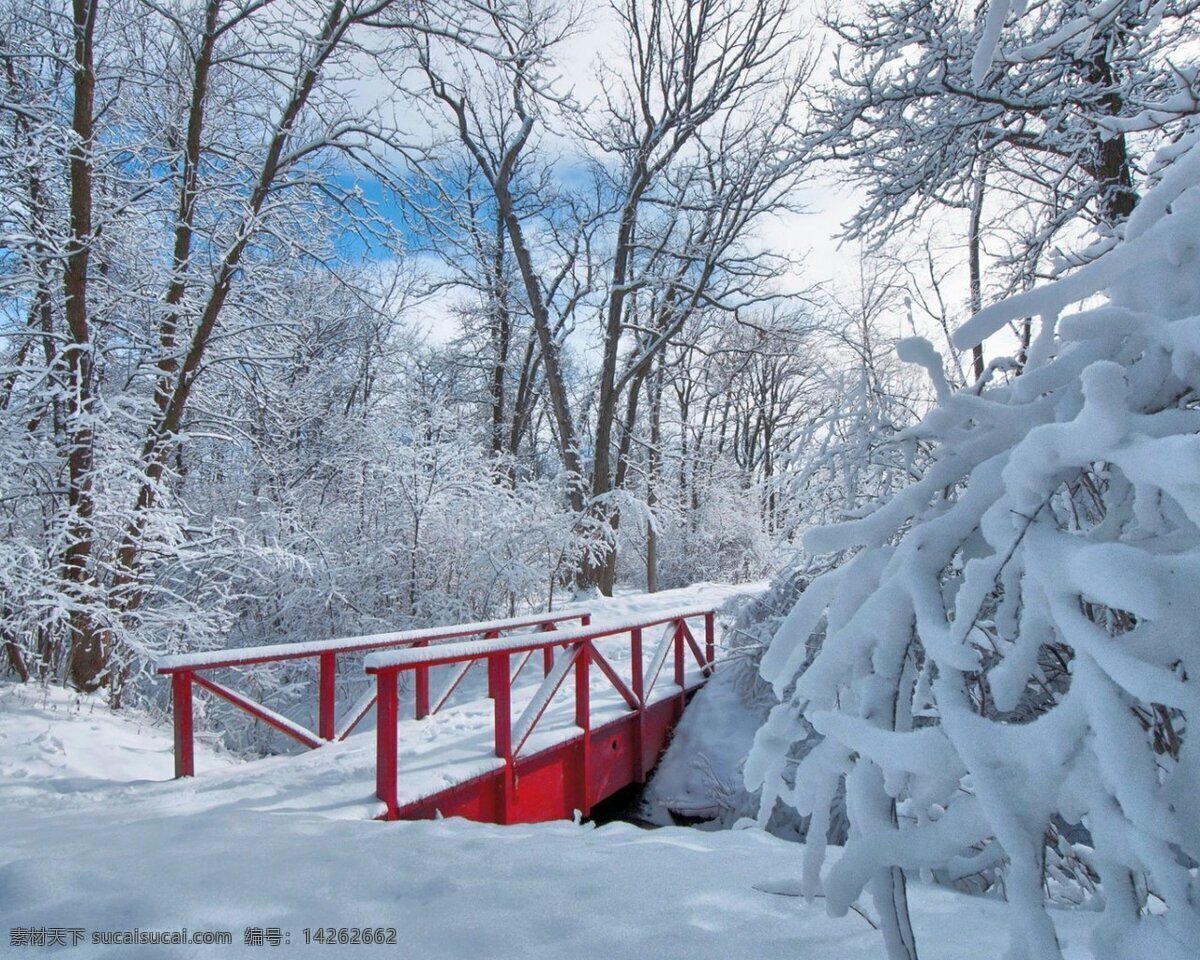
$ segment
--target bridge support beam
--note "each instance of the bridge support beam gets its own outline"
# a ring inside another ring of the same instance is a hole
[[[574,773],[574,786],[578,801],[576,805],[583,817],[589,816],[591,809],[591,765],[590,684],[589,670],[591,658],[591,642],[585,642],[580,646],[575,663],[575,723],[582,731],[579,743],[580,756],[578,768]]]
[[[493,698],[494,710],[494,736],[496,756],[505,761],[497,787],[498,823],[507,824],[512,823],[511,814],[515,787],[512,750],[511,689],[511,658],[509,654],[499,653],[488,656],[488,679],[489,695]]]
[[[190,671],[181,671],[171,676],[174,734],[175,778],[194,777],[193,695],[192,684],[192,675]]]
[[[336,716],[335,710],[336,654],[332,652],[324,652],[320,655],[318,666],[319,675],[318,686],[318,737],[326,742],[335,739]]]
[[[377,727],[376,748],[377,796],[386,806],[386,819],[394,819],[397,813],[398,709],[398,677],[395,671],[378,673]]]

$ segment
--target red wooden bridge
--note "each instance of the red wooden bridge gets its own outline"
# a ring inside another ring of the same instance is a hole
[[[172,657],[159,661],[158,673],[172,677],[176,777],[194,776],[193,689],[199,687],[314,751],[368,744],[366,731],[354,735],[374,708],[374,751],[357,750],[358,764],[339,758],[343,769],[359,774],[372,756],[378,818],[420,819],[443,815],[497,823],[531,822],[589,814],[592,806],[632,783],[645,782],[688,698],[712,672],[714,661],[714,611],[710,609],[665,610],[639,619],[593,624],[590,611],[575,610],[448,627],[311,643],[279,645]],[[244,674],[257,667],[288,661],[310,661],[315,667],[316,731],[212,677],[220,671]],[[362,666],[371,683],[339,717],[336,707],[339,659],[365,654]],[[411,720],[401,719],[401,693],[412,696]],[[307,766],[316,778],[321,764]]]

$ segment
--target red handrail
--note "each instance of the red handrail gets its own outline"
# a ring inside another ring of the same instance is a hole
[[[635,734],[638,778],[646,777],[641,742],[646,709],[667,656],[673,652],[673,677],[680,710],[687,695],[685,651],[690,650],[707,678],[714,668],[714,610],[691,609],[605,626],[552,631],[439,646],[437,650],[406,649],[368,655],[364,669],[376,677],[378,710],[376,730],[377,797],[384,803],[389,820],[398,812],[398,676],[404,671],[425,671],[436,666],[460,664],[464,671],[476,662],[487,661],[490,693],[494,702],[494,753],[504,761],[502,775],[502,819],[507,821],[507,811],[512,802],[517,757],[569,672],[574,672],[575,725],[582,731],[582,784],[589,783],[591,714],[589,671],[594,662],[636,717]],[[544,680],[513,728],[512,714],[512,685],[517,673],[510,672],[512,656],[525,653],[522,667],[537,650],[543,650]],[[594,644],[597,640],[628,634],[632,661],[632,690]],[[660,625],[670,626],[647,666],[643,658],[643,630]],[[688,619],[703,617],[706,640],[702,651],[688,624]],[[590,813],[590,801],[584,788],[582,814]],[[561,648],[567,653],[555,661],[555,648]]]
[[[311,749],[333,740],[344,740],[370,710],[378,694],[369,690],[350,710],[340,726],[336,723],[335,682],[338,656],[342,654],[429,646],[475,636],[497,640],[503,632],[533,627],[546,631],[556,631],[559,623],[578,620],[585,628],[590,622],[591,612],[575,609],[483,622],[295,644],[280,644],[164,657],[156,666],[157,674],[171,676],[176,778],[194,776],[193,684],[197,685]],[[198,672],[286,661],[300,659],[318,660],[318,729],[315,733],[266,706]],[[419,719],[440,708],[440,702],[430,710],[428,669],[415,670],[416,713]]]

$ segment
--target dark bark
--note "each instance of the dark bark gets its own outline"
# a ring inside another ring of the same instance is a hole
[[[198,176],[208,83],[216,41],[218,15],[222,0],[208,0],[205,10],[204,32],[194,65],[184,147],[180,163],[180,178],[172,256],[172,267],[160,329],[159,378],[154,399],[161,415],[169,402],[172,380],[178,370],[177,341],[181,304],[188,288],[196,206],[198,197]]]
[[[578,451],[577,435],[567,395],[565,379],[560,360],[560,345],[552,329],[549,312],[543,298],[538,275],[525,241],[524,232],[505,184],[497,193],[505,225],[526,293],[538,342],[561,455],[565,468],[572,478],[568,497],[571,508],[581,515],[584,509],[583,474]]]
[[[117,553],[114,585],[122,610],[129,613],[140,606],[144,595],[137,585],[142,535],[157,500],[159,486],[172,453],[195,382],[253,234],[251,227],[274,189],[282,169],[281,162],[296,123],[316,85],[325,64],[355,20],[347,16],[344,0],[336,0],[329,9],[312,60],[303,68],[276,125],[247,204],[248,209],[237,237],[220,261],[199,320],[183,356],[183,363],[169,359],[170,376],[160,387],[158,416],[147,432],[142,448],[143,480],[140,484],[133,513]],[[194,101],[197,138],[203,119],[203,93]],[[189,188],[185,176],[181,189],[181,207],[188,196]]]
[[[977,314],[982,308],[981,245],[981,222],[988,164],[988,159],[985,155],[980,163],[980,167],[974,187],[971,204],[968,233],[968,249],[970,293],[970,307],[972,315]],[[977,381],[983,376],[985,369],[982,345],[977,344],[972,347],[972,363],[973,375]]]
[[[536,407],[535,403],[538,381],[538,372],[540,365],[540,355],[537,350],[537,340],[531,336],[526,343],[516,393],[513,401],[508,440],[508,453],[515,459],[519,454],[522,440],[528,432],[531,417]]]
[[[505,270],[505,230],[503,218],[496,216],[490,297],[491,301],[491,333],[493,344],[493,356],[490,386],[491,402],[491,448],[493,455],[499,455],[505,448],[506,405],[505,386],[511,337],[511,318],[509,309]]]
[[[1136,205],[1138,197],[1134,188],[1128,147],[1124,133],[1105,135],[1098,133],[1093,137],[1093,159],[1089,172],[1099,184],[1099,213],[1105,223],[1112,225],[1127,219]],[[1119,91],[1119,85],[1109,62],[1106,43],[1100,47],[1088,64],[1087,75],[1089,80],[1106,90],[1101,102],[1108,116],[1119,117],[1123,109],[1123,99]]]
[[[30,674],[20,647],[9,631],[4,630],[3,644],[10,668],[14,671],[23,683],[29,680]]]
[[[65,316],[69,341],[65,349],[68,390],[67,430],[68,506],[67,543],[63,559],[65,581],[73,606],[69,617],[70,645],[68,659],[68,680],[80,690],[93,690],[99,685],[108,657],[106,637],[91,611],[94,574],[92,569],[94,500],[93,493],[93,344],[88,302],[89,261],[93,239],[93,169],[95,73],[93,44],[99,5],[98,0],[72,0],[74,45],[73,76],[72,140],[69,151],[69,234],[64,271]]]
[[[650,396],[650,411],[649,440],[646,505],[650,514],[647,523],[646,558],[646,571],[647,591],[653,593],[659,590],[658,563],[658,538],[653,513],[658,501],[658,490],[661,474],[661,452],[662,432],[661,427],[663,384],[662,359],[660,355],[652,372]]]

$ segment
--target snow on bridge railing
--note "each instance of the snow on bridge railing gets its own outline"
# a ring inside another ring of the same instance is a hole
[[[502,632],[535,627],[545,632],[556,631],[560,623],[578,620],[585,626],[590,623],[591,611],[579,609],[566,610],[456,625],[290,644],[279,644],[169,656],[156,662],[157,673],[171,676],[175,742],[175,777],[194,776],[192,684],[197,685],[308,747],[315,748],[328,741],[344,740],[373,707],[377,695],[369,689],[338,724],[336,716],[335,683],[338,655],[401,648],[420,648],[470,637],[498,638]],[[266,706],[198,672],[302,659],[317,659],[318,695],[318,731],[314,732]],[[428,670],[416,671],[416,697],[418,718],[428,714]]]
[[[641,732],[652,693],[668,656],[673,653],[673,679],[680,712],[689,690],[686,684],[686,652],[689,648],[705,678],[711,674],[715,663],[715,610],[687,608],[617,623],[452,643],[438,646],[437,650],[407,649],[370,654],[363,663],[368,674],[376,675],[378,712],[376,730],[377,797],[384,803],[388,820],[398,812],[398,674],[408,670],[424,672],[437,666],[459,665],[433,710],[443,706],[465,672],[477,662],[487,662],[489,696],[493,699],[494,751],[504,762],[503,807],[506,811],[513,800],[516,759],[569,673],[574,672],[575,725],[581,732],[583,763],[578,775],[582,786],[582,815],[590,813],[587,792],[591,723],[589,669],[594,662],[635,717],[636,779],[645,779]],[[512,717],[512,684],[536,652],[543,653],[543,681],[514,724]],[[631,683],[626,683],[606,657],[594,646],[597,640],[629,635]],[[660,625],[668,628],[646,664],[643,655],[643,631]],[[703,617],[705,636],[702,650],[687,621]],[[512,656],[525,654],[513,671]]]
[[[368,673],[376,673],[391,667],[407,667],[423,664],[432,666],[461,661],[466,658],[480,658],[492,653],[515,653],[545,650],[552,652],[554,646],[563,646],[582,639],[600,639],[621,635],[636,629],[643,629],[714,615],[712,608],[688,608],[657,614],[649,618],[636,618],[593,626],[587,623],[579,628],[556,630],[539,634],[519,634],[514,636],[448,643],[440,645],[435,653],[422,650],[406,649],[370,654],[363,663]],[[700,656],[698,644],[695,655]]]

